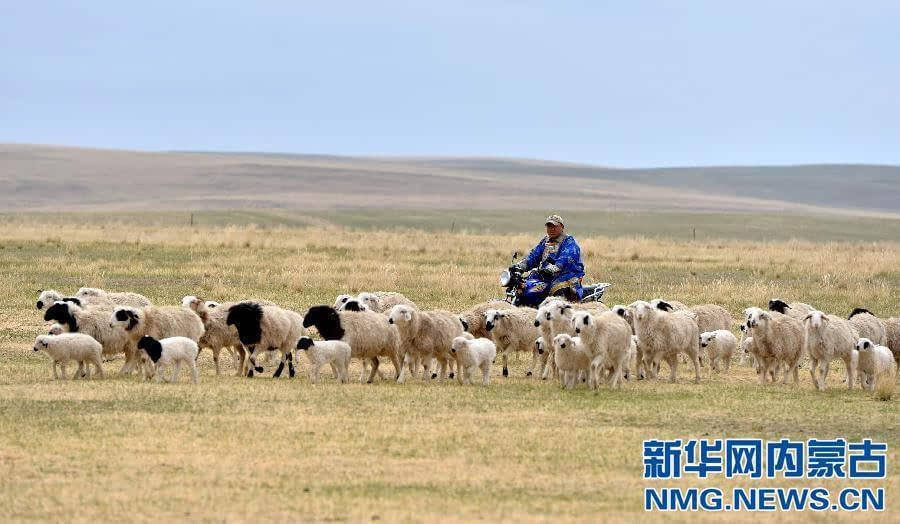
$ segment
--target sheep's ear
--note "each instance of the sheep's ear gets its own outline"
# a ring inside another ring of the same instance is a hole
[[[709,336],[709,340],[715,340],[716,338],[716,334],[714,333]]]
[[[810,313],[806,315],[803,320],[806,321],[810,320],[812,317],[812,313]]]

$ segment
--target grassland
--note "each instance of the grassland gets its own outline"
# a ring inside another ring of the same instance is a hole
[[[818,520],[893,520],[898,509],[900,424],[897,401],[875,402],[867,392],[845,390],[833,365],[827,393],[814,393],[804,368],[799,386],[757,386],[751,368],[734,365],[730,376],[707,376],[695,386],[684,368],[677,384],[646,381],[628,383],[621,391],[562,391],[554,384],[523,378],[528,358],[515,358],[511,378],[496,376],[489,388],[415,382],[311,386],[304,372],[294,379],[214,377],[209,353],[201,357],[201,384],[150,384],[114,375],[122,361],[108,363],[111,379],[88,381],[51,381],[46,356],[31,351],[32,338],[46,328],[33,304],[39,289],[53,287],[69,293],[83,285],[141,292],[160,304],[175,304],[187,293],[218,299],[265,298],[300,311],[313,304],[331,302],[337,293],[379,289],[402,291],[424,307],[460,310],[500,293],[495,278],[512,251],[530,248],[536,234],[464,234],[444,228],[377,230],[375,217],[341,229],[329,221],[253,227],[204,223],[192,228],[140,217],[126,220],[6,216],[0,235],[0,403],[0,514],[4,520],[136,521],[363,520],[511,520],[628,521],[656,517],[642,511],[641,440],[653,437],[869,438],[890,443],[888,479],[857,485],[886,487],[889,510],[880,515],[807,515]],[[900,316],[900,245],[887,241],[854,243],[788,240],[771,230],[770,242],[751,242],[731,233],[687,243],[681,236],[603,236],[585,232],[579,237],[591,278],[614,282],[610,304],[663,295],[688,303],[717,302],[736,314],[744,307],[778,296],[842,314],[861,304],[883,316]],[[758,515],[666,515],[672,520],[750,520]],[[774,480],[765,485],[844,487],[846,483]],[[829,238],[833,231],[810,219],[808,239]],[[714,479],[701,486],[763,485]],[[871,240],[887,238],[891,231],[870,225]],[[766,516],[774,520],[796,520],[796,514]],[[710,223],[723,224],[729,220],[710,216]]]

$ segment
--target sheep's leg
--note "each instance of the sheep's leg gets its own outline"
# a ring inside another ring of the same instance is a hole
[[[67,361],[60,361],[60,372],[63,380],[67,380]]]
[[[96,359],[95,363],[97,375],[101,378],[105,378],[104,369],[103,371],[102,362],[102,357]]]
[[[432,364],[432,358],[425,356],[427,357],[422,358],[423,374],[423,381],[429,381],[432,376],[431,368]]]
[[[550,370],[551,364],[553,360],[550,348],[544,351],[541,362],[541,380],[545,380],[549,378],[550,374]]]
[[[676,383],[677,367],[679,359],[676,355],[668,359],[668,363],[670,366],[670,377],[669,381],[672,383]],[[697,372],[699,375],[699,363],[697,363]]]
[[[822,390],[819,378],[820,373],[819,370],[819,363],[818,359],[811,357],[810,362],[810,367],[809,371],[813,385],[818,390]]]
[[[395,352],[390,352],[389,357],[393,366],[395,370],[395,374],[394,377],[395,379],[399,378],[401,372],[402,364],[401,360]]]
[[[401,366],[399,375],[397,378],[397,384],[403,384],[406,378],[407,372],[411,375],[415,376],[413,365],[413,360],[412,356],[408,352],[404,356],[404,362],[408,366]]]
[[[503,377],[508,377],[509,375],[508,364],[508,353],[505,351],[503,351],[502,356],[503,366],[502,373]]]
[[[854,385],[853,376],[857,373],[852,361],[852,358],[848,356],[847,358],[841,359],[844,361],[845,365],[848,375],[848,389],[852,390]]]
[[[620,379],[622,372],[622,364],[620,360],[616,364],[609,378],[609,388],[615,388],[621,386]]]
[[[490,362],[485,362],[481,364],[482,374],[482,383],[485,387],[490,384]],[[470,381],[471,383],[471,376]]]
[[[211,348],[212,353],[215,367],[215,372],[216,376],[220,376],[220,354],[222,347],[218,348]],[[199,358],[199,351],[198,353],[198,360]]]
[[[198,384],[199,380],[198,377],[198,373],[195,361],[192,360],[188,362],[188,363],[192,381],[194,384]]]
[[[180,372],[180,368],[183,361],[179,360],[174,363],[173,370],[170,382],[172,383],[176,383],[177,381],[178,376]]]
[[[296,373],[294,365],[293,353],[289,349],[286,356],[288,364],[289,374],[289,378],[294,378]]]
[[[312,384],[317,384],[319,383],[321,363],[316,363],[311,366],[310,371],[310,380]]]
[[[371,361],[372,367],[370,374],[368,378],[367,383],[372,383],[376,374],[377,374],[380,362],[377,356],[375,357],[371,357]]]
[[[533,376],[536,364],[537,364],[538,358],[537,348],[533,348],[532,351],[532,362],[530,370],[526,373],[527,378],[528,377]]]

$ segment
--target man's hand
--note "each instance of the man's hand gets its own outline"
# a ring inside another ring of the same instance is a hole
[[[548,264],[541,269],[539,273],[540,277],[544,280],[550,280],[556,277],[560,273],[561,269],[557,265],[553,264]]]

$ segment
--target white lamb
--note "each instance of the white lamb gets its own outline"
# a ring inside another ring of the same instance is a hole
[[[880,400],[890,400],[895,386],[896,365],[892,353],[887,347],[875,344],[867,338],[860,338],[856,345],[858,353],[858,366],[859,378],[861,386],[869,390],[877,390],[876,397]]]
[[[705,332],[700,335],[700,343],[701,351],[705,348],[710,364],[710,375],[714,371],[718,373],[721,371],[720,364],[724,362],[725,373],[729,373],[731,359],[733,354],[737,347],[738,343],[736,337],[728,330],[722,329],[709,332]]]
[[[349,368],[351,353],[351,346],[342,340],[314,341],[311,337],[304,336],[299,339],[296,349],[304,351],[310,363],[310,379],[313,384],[319,384],[320,370],[323,365],[329,364],[337,380],[341,383],[349,383]]]
[[[136,345],[152,363],[146,370],[147,379],[155,378],[158,383],[162,376],[161,371],[164,366],[174,366],[169,382],[176,383],[180,369],[183,364],[188,366],[194,384],[198,384],[198,374],[196,366],[196,361],[199,349],[197,343],[190,338],[179,336],[165,338],[160,340],[145,334]]]
[[[580,376],[586,376],[590,373],[591,359],[590,354],[586,351],[580,338],[563,333],[558,335],[553,340],[554,354],[555,365],[559,371],[561,385],[567,389],[573,389],[575,386]]]
[[[856,374],[853,352],[859,337],[855,329],[850,322],[834,315],[828,315],[819,311],[813,311],[804,317],[804,325],[807,332],[807,348],[810,358],[810,374],[814,386],[821,391],[825,391],[825,384],[831,361],[839,358],[844,362],[847,373],[847,379],[849,390],[853,388],[853,378]]]
[[[101,361],[102,345],[89,335],[78,333],[63,333],[59,335],[41,335],[36,338],[33,348],[35,352],[43,350],[51,357],[51,366],[54,379],[58,379],[57,368],[59,365],[63,379],[67,378],[67,365],[69,361],[79,362],[79,371],[73,375],[73,379],[79,377],[83,368],[88,379],[91,375],[90,365],[93,364],[100,377],[104,377]]]
[[[473,377],[480,369],[482,376],[482,384],[486,386],[490,383],[491,366],[496,356],[497,350],[494,342],[485,338],[469,338],[465,336],[459,336],[453,339],[451,346],[451,352],[457,361],[457,379],[460,384],[473,384]]]

